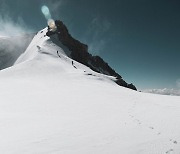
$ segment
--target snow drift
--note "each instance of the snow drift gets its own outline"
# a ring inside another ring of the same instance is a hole
[[[165,96],[141,93],[119,86],[114,83],[115,77],[100,74],[93,71],[87,67],[71,59],[67,56],[68,52],[63,46],[57,46],[46,36],[47,28],[38,33],[34,38],[24,53],[20,56],[15,65],[0,72],[0,138],[0,153],[7,154],[27,154],[38,153],[69,154],[73,153],[82,154],[86,153],[89,154],[95,153],[100,154],[110,153],[117,154],[153,154],[172,153],[176,154],[180,153],[180,122],[180,97],[176,96]]]

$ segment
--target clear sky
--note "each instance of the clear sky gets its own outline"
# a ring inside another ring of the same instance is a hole
[[[41,12],[42,5],[47,5],[49,8],[53,18],[62,20],[67,26],[72,36],[89,46],[89,52],[95,55],[99,55],[125,79],[126,81],[134,83],[138,89],[167,88],[171,88],[178,89],[180,85],[180,5],[180,0],[0,0],[0,14],[1,20],[5,17],[21,26],[27,27],[33,31],[37,31],[47,26],[45,18]]]

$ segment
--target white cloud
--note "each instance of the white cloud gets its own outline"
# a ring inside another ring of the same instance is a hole
[[[89,51],[91,51],[91,53],[97,54],[98,53],[102,50],[104,49],[106,43],[105,40],[102,39],[98,41],[95,40],[89,43],[88,42]]]
[[[28,25],[26,25],[21,17],[16,17],[16,19],[12,19],[11,17],[11,13],[12,14],[10,10],[6,4],[5,1],[2,1],[2,4],[0,8],[0,36],[12,36],[24,34],[30,32],[32,32],[29,27],[26,26]]]
[[[173,95],[180,96],[180,89],[175,89],[171,88],[173,89],[164,88],[162,89],[147,89],[142,91],[144,92],[157,94],[168,95]]]
[[[0,59],[0,65],[1,63],[0,70],[4,64],[8,62],[10,58],[19,56],[23,51],[31,39],[31,37],[27,37],[25,38],[24,34],[32,33],[32,30],[28,27],[26,25],[21,17],[16,17],[16,19],[12,19],[10,13],[11,15],[11,13],[8,8],[8,7],[4,1],[0,7],[0,52],[1,50]]]
[[[176,82],[177,87],[180,88],[180,80],[179,78]]]
[[[111,26],[111,23],[106,19],[104,19],[98,16],[98,17],[93,18],[89,25],[87,30],[84,36],[84,42],[88,43],[89,49],[90,52],[94,54],[97,54],[102,51],[105,47],[105,46],[108,42],[108,38],[106,38],[106,33],[110,30]],[[88,41],[87,39],[88,37]]]
[[[20,17],[17,18],[15,22],[11,17],[10,17],[8,12],[3,12],[3,14],[0,14],[0,38],[4,37],[11,38],[13,39],[10,39],[15,41],[11,41],[11,45],[7,45],[7,43],[3,43],[1,39],[1,47],[0,49],[7,49],[4,51],[9,52],[13,52],[15,51],[14,47],[19,48],[24,47],[26,40],[22,40],[21,37],[22,36],[25,34],[33,33],[31,32],[33,31],[29,29],[25,24],[22,18]],[[14,39],[15,37],[20,38],[15,40]],[[29,43],[29,38],[28,41]],[[0,59],[1,61],[1,56]]]
[[[24,23],[22,19],[22,18],[19,17],[17,21],[15,23],[10,17],[6,16],[2,16],[1,14],[0,19],[0,36],[12,36],[24,34],[32,31],[24,24]]]

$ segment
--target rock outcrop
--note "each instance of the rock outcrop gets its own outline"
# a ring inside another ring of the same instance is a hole
[[[57,29],[55,32],[49,31],[48,30],[47,35],[51,37],[52,35],[56,34],[58,37],[59,41],[71,51],[70,56],[73,59],[87,66],[93,70],[99,73],[105,74],[106,75],[115,76],[117,79],[116,83],[121,86],[129,88],[135,90],[137,90],[135,86],[131,83],[131,84],[126,83],[119,74],[112,69],[101,57],[97,56],[93,56],[89,53],[88,52],[88,46],[73,38],[69,33],[67,28],[62,21],[58,20],[56,20],[55,23],[57,27]]]

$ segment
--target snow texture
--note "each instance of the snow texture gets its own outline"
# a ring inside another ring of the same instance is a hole
[[[15,65],[0,72],[0,153],[3,154],[180,154],[180,97],[176,96],[167,96],[142,93],[119,86],[113,82],[114,77],[104,75],[94,72],[87,67],[67,57],[62,48],[52,43],[46,35],[47,28],[37,34],[25,52],[17,61]]]

